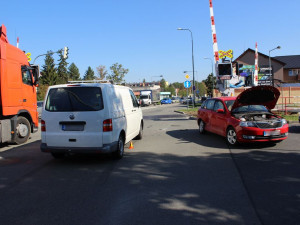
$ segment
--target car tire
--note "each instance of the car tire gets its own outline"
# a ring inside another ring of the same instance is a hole
[[[143,125],[141,121],[139,133],[135,138],[137,140],[141,140],[143,136]]]
[[[29,138],[31,131],[30,123],[27,118],[21,116],[17,118],[17,122],[16,126],[14,143],[19,144],[25,143]]]
[[[124,153],[124,139],[123,135],[120,135],[118,141],[117,145],[117,149],[114,153],[113,151],[113,158],[116,159],[121,159],[123,157]]]
[[[226,141],[230,146],[234,146],[238,144],[236,131],[233,129],[235,128],[229,127],[226,132]]]
[[[53,158],[58,159],[63,159],[65,157],[65,153],[55,153],[51,152],[51,156],[52,154]]]
[[[205,132],[205,124],[202,119],[201,121],[200,119],[199,124],[199,132],[200,134],[204,134]]]

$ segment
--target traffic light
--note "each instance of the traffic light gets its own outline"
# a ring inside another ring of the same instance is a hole
[[[69,51],[68,47],[64,47],[63,57],[66,59],[67,57],[68,59],[68,49]]]

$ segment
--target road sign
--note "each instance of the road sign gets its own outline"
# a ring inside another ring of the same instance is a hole
[[[185,89],[186,88],[190,88],[191,86],[191,82],[189,81],[185,81],[184,84]]]
[[[186,79],[189,79],[190,76],[187,74],[185,76]]]

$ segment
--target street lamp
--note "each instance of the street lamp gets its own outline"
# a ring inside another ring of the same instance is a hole
[[[194,61],[193,46],[193,38],[192,31],[190,29],[184,28],[177,28],[177,30],[185,30],[190,32],[191,33],[192,49],[192,61],[193,77],[193,108],[195,105],[195,83],[194,68]]]
[[[210,58],[206,57],[203,59],[207,59],[211,61],[212,69],[212,75],[213,79],[212,86],[213,84],[212,89],[212,97],[214,97],[214,92],[213,94],[214,90],[214,80],[213,67],[213,60]]]
[[[272,69],[271,68],[271,61],[270,52],[274,50],[279,49],[282,47],[278,46],[276,48],[269,50],[269,70],[272,75],[272,86],[274,86],[274,73]]]
[[[155,77],[163,77],[163,75],[159,75],[161,76],[151,76],[151,83],[152,81],[153,83],[153,79],[152,78]]]

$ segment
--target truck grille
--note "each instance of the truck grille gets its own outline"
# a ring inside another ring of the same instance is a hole
[[[282,123],[281,121],[277,121],[275,122],[256,122],[257,127],[262,129],[271,128],[277,128],[282,127]]]

